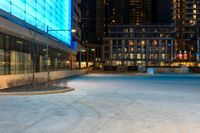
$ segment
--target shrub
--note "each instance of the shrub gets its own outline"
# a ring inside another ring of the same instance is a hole
[[[45,81],[45,78],[35,78],[34,82],[32,79],[32,77],[25,77],[27,78],[22,78],[8,81],[7,84],[8,88],[16,87],[24,85],[28,85],[33,84],[41,83]]]

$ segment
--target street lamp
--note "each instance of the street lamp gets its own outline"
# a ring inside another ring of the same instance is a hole
[[[49,32],[56,31],[63,31],[67,32],[67,31],[72,33],[76,33],[78,31],[75,29],[51,29],[51,31],[47,25],[46,38],[46,65],[47,69],[46,67],[48,75],[47,80],[48,83],[49,81],[49,77],[50,79],[49,74],[50,76],[49,65],[49,59],[48,58],[49,54],[48,50],[49,52],[48,38],[48,36]]]
[[[71,31],[72,33],[76,33],[78,31],[76,29],[72,29]]]

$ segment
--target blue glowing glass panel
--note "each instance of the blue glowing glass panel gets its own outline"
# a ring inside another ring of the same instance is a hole
[[[71,15],[72,13],[72,0],[0,0],[0,9],[1,9],[11,14],[28,23],[46,32],[47,25],[49,28],[49,30],[70,30],[68,31],[49,31],[49,34],[64,42],[69,45],[71,45],[72,37],[71,29],[72,25]]]
[[[73,50],[77,51],[77,47],[78,43],[77,41],[73,41],[72,43],[73,47],[72,45],[73,49]]]

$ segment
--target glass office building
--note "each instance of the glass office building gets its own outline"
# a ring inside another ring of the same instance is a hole
[[[1,9],[32,25],[40,29],[41,30],[46,31],[47,25],[51,31],[52,28],[53,29],[64,29],[71,30],[71,21],[72,23],[71,16],[71,0],[58,0],[60,1],[54,0],[1,0],[0,5],[0,9]],[[49,32],[51,35],[65,42],[69,45],[71,44],[71,32],[62,32],[57,31],[53,32]]]
[[[72,0],[12,0],[1,0],[0,5],[0,75],[15,74],[19,74],[30,73],[33,71],[38,72],[42,72],[47,70],[47,63],[50,71],[54,71],[61,70],[72,69],[73,58],[75,51],[73,48],[71,28],[72,26]],[[46,46],[47,42],[49,44],[49,48],[48,53]],[[52,30],[67,30],[65,31],[50,31]],[[49,30],[47,35],[47,26]],[[48,60],[47,57],[47,52],[48,54]]]

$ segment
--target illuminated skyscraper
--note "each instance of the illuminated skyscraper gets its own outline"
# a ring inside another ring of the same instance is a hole
[[[196,25],[200,23],[199,17],[200,17],[199,13],[200,9],[200,1],[198,0],[181,0],[183,1],[177,0],[172,0],[173,10],[173,20],[178,23],[182,21],[183,24],[185,25],[192,26]]]
[[[144,24],[151,23],[152,19],[151,2],[152,4],[151,0],[105,0],[105,13],[107,17],[104,18],[106,19],[108,24]]]
[[[199,53],[199,33],[200,15],[200,1],[198,0],[181,0],[183,1],[177,0],[172,0],[173,12],[173,20],[176,26],[177,33],[176,35],[177,39],[177,43],[179,47],[179,51],[182,52],[184,51],[189,53],[190,55],[190,60],[195,60],[196,54],[194,53]]]
[[[151,15],[151,5],[152,1],[150,0],[129,0],[130,10],[130,23],[133,24],[146,24],[151,23],[152,20]]]

